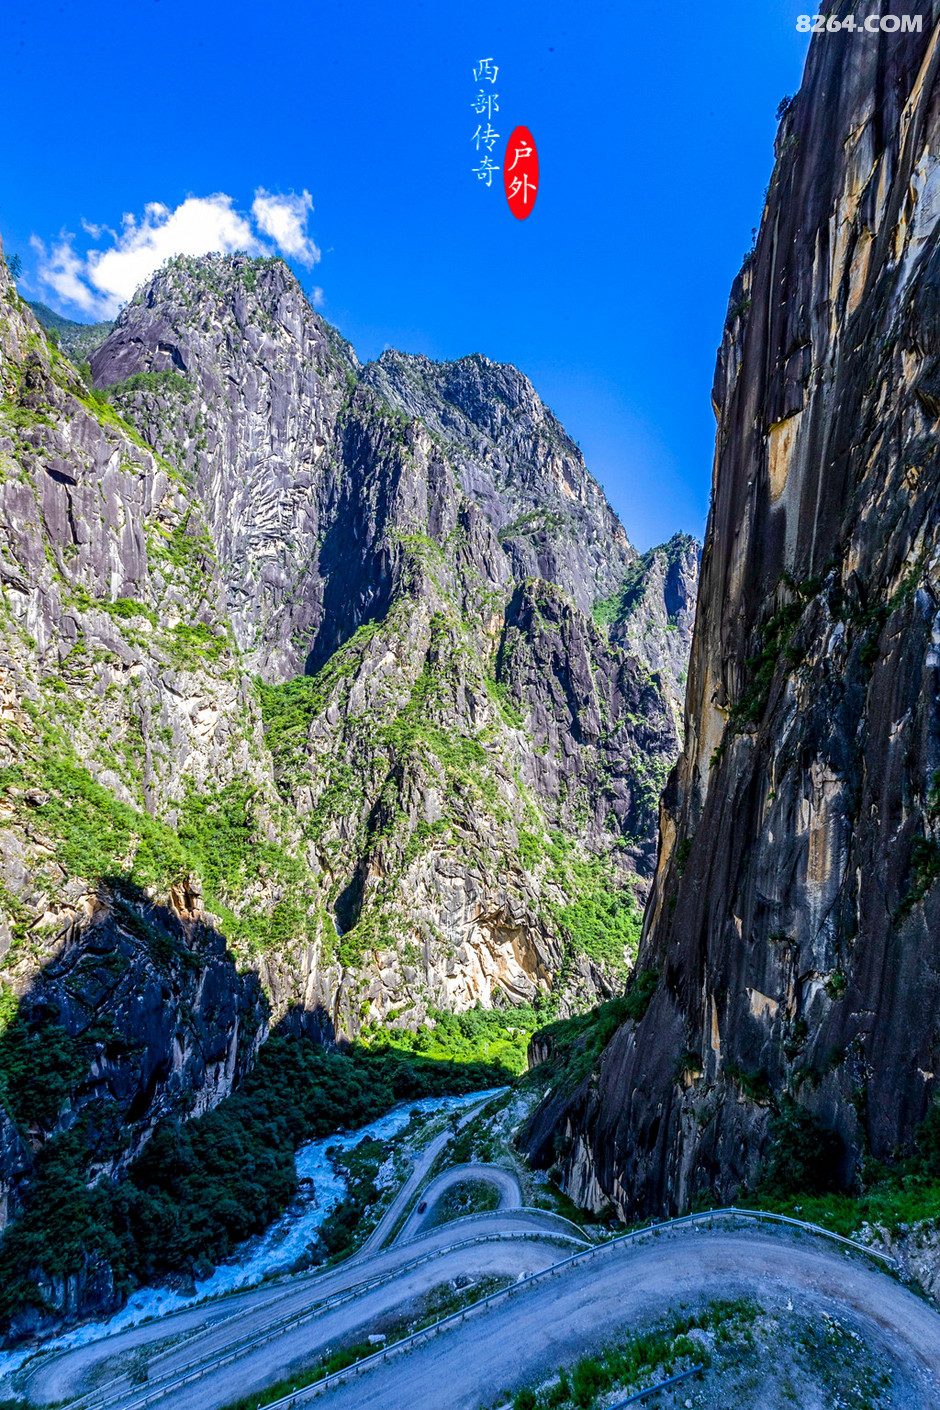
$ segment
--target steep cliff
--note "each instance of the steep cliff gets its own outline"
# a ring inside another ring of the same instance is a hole
[[[360,1019],[420,1022],[429,1008],[532,998],[541,991],[603,993],[632,933],[630,881],[643,897],[652,873],[656,797],[678,743],[664,678],[651,674],[647,658],[610,643],[581,612],[635,564],[636,555],[577,450],[519,372],[475,356],[444,366],[388,353],[363,373],[350,347],[312,310],[282,262],[235,259],[175,260],[137,295],[91,360],[96,383],[150,443],[177,466],[204,507],[245,668],[260,670],[267,742],[283,802],[305,838],[315,949],[284,948],[263,961],[274,998],[322,1002],[345,1027]],[[622,888],[611,939],[601,938],[610,885]]]
[[[200,1109],[232,1088],[267,1020],[286,1020],[325,1037],[372,1021],[418,1025],[432,1010],[553,997],[563,1007],[610,991],[632,958],[638,936],[636,902],[653,876],[656,797],[679,742],[663,679],[577,607],[636,566],[636,555],[579,455],[519,372],[474,358],[447,367],[442,386],[486,428],[474,484],[494,476],[487,494],[467,495],[469,421],[443,435],[383,400],[345,342],[313,312],[283,263],[239,257],[173,261],[137,295],[92,357],[93,389],[49,342],[3,271],[0,563],[3,592],[2,964],[5,1010],[36,1041],[45,1022],[82,1050],[41,1141],[80,1111],[86,1086],[110,1093],[112,1126],[125,1132],[102,1166],[118,1170],[165,1111]],[[562,550],[536,575],[518,544],[500,542],[499,526],[544,496],[566,522]],[[135,1084],[120,1054],[135,1027],[145,1035]],[[9,1195],[23,1172],[14,1131],[4,1173]],[[141,1012],[157,985],[165,1011],[154,1028]],[[444,425],[449,400],[422,404],[431,426]]]
[[[610,639],[644,660],[651,670],[658,673],[677,718],[681,722],[695,614],[702,546],[688,534],[678,533],[666,543],[650,549],[633,563],[612,595],[594,602],[594,619],[608,627]]]
[[[269,1009],[255,975],[241,975],[202,907],[195,879],[205,859],[194,792],[245,788],[276,803],[273,784],[255,764],[250,745],[262,737],[255,697],[235,670],[232,644],[219,607],[222,587],[199,513],[174,471],[90,394],[72,366],[50,347],[13,288],[0,261],[0,576],[4,588],[0,613],[0,1000],[0,1079],[3,1102],[0,1173],[0,1223],[13,1214],[36,1153],[54,1133],[80,1129],[95,1172],[114,1171],[140,1148],[156,1120],[169,1111],[200,1112],[233,1089],[263,1035]]]
[[[512,365],[497,364],[478,354],[449,363],[435,363],[424,357],[389,351],[364,369],[364,379],[392,406],[410,417],[416,417],[448,444],[463,493],[481,508],[509,558],[516,579],[539,578],[559,584],[586,615],[596,601],[617,587],[637,557],[601,488],[587,471],[581,452],[537,395],[528,379]]]
[[[803,86],[782,120],[759,238],[732,290],[713,391],[718,423],[713,494],[690,668],[683,753],[662,802],[659,862],[639,960],[650,998],[644,1017],[617,1030],[595,1078],[566,1103],[548,1104],[525,1135],[531,1151],[563,1165],[572,1197],[596,1205],[610,1197],[624,1216],[686,1208],[695,1197],[724,1200],[755,1179],[775,1137],[775,1115],[801,1108],[838,1137],[843,1181],[869,1155],[881,1160],[908,1141],[934,1095],[940,1054],[940,511],[940,197],[940,57],[935,6],[923,6],[923,32],[821,34],[811,46]]]

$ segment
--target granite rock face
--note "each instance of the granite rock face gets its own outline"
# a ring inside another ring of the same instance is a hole
[[[580,451],[551,412],[543,405],[528,379],[512,365],[497,364],[477,353],[450,363],[436,363],[424,357],[388,351],[364,369],[363,378],[391,406],[410,417],[417,417],[448,445],[463,493],[481,508],[509,558],[515,579],[538,578],[558,584],[588,616],[595,601],[616,589],[638,557],[600,487],[587,470]]]
[[[578,451],[519,371],[476,356],[445,365],[389,353],[363,371],[349,346],[313,312],[282,262],[234,258],[171,262],[135,297],[91,362],[96,383],[148,441],[179,469],[204,507],[245,665],[258,669],[268,688],[266,737],[281,798],[305,836],[317,951],[297,967],[297,953],[266,956],[262,966],[275,997],[316,994],[338,1027],[354,1027],[353,1012],[372,1020],[420,1022],[428,1008],[534,998],[564,972],[584,997],[607,992],[612,980],[556,917],[579,892],[578,867],[597,860],[612,886],[633,886],[642,900],[652,876],[656,797],[678,742],[666,678],[650,669],[666,652],[666,615],[634,652],[596,629],[584,612],[635,568],[637,556]],[[572,743],[572,721],[591,709],[591,728]],[[327,950],[344,972],[323,981]],[[667,590],[655,574],[647,593],[653,602]],[[297,727],[282,729],[291,701],[298,707]]]
[[[680,744],[667,688],[648,641],[635,650],[581,610],[636,572],[637,557],[579,454],[519,372],[474,358],[437,371],[427,363],[421,418],[401,410],[375,366],[365,377],[351,348],[313,312],[284,264],[237,257],[173,261],[138,293],[92,356],[93,388],[48,340],[0,266],[0,629],[0,971],[4,1022],[26,1042],[52,1031],[75,1059],[61,1102],[40,1120],[22,1112],[0,1130],[1,1190],[10,1214],[41,1143],[80,1119],[101,1172],[118,1173],[164,1115],[198,1113],[230,1092],[272,1022],[330,1041],[369,1022],[418,1025],[433,1011],[554,997],[561,1011],[613,992],[635,952],[637,903],[651,884],[658,789]],[[530,518],[501,541],[500,528],[533,513],[543,495],[561,526],[556,554],[538,551]],[[666,601],[667,579],[651,570],[649,596]]]
[[[381,572],[373,551],[377,526],[365,506],[357,526],[341,522],[361,507],[350,504],[351,488],[335,438],[337,417],[358,365],[351,349],[316,316],[282,262],[237,257],[174,262],[139,292],[121,314],[112,333],[90,358],[96,387],[125,383],[114,402],[147,441],[178,469],[197,495],[225,576],[227,609],[239,648],[265,676],[285,677],[303,672],[308,655],[320,666],[339,642],[319,640],[323,609],[317,557],[331,551],[330,535],[356,554],[364,581],[357,596],[337,612],[349,632],[381,606]],[[355,455],[357,430],[349,425],[349,450]]]
[[[630,567],[614,594],[597,602],[594,608],[595,618],[608,625],[610,639],[644,660],[652,671],[657,672],[681,726],[699,579],[701,545],[688,534],[679,533],[666,543],[650,549]]]
[[[663,798],[658,866],[638,966],[661,976],[643,1020],[618,1029],[595,1077],[570,1100],[554,1135],[546,1108],[525,1134],[531,1152],[562,1165],[571,1197],[598,1207],[610,1198],[624,1217],[686,1209],[695,1196],[724,1202],[757,1177],[769,1144],[769,1116],[787,1095],[840,1137],[846,1181],[863,1154],[884,1158],[910,1139],[935,1093],[940,1059],[940,651],[940,55],[936,5],[924,7],[924,32],[814,38],[801,91],[783,116],[759,239],[733,287],[713,389],[718,426],[715,476],[690,668],[683,753]]]
[[[0,1131],[0,1216],[12,1218],[35,1156],[49,1137],[81,1125],[97,1174],[116,1171],[140,1148],[158,1118],[170,1112],[198,1113],[231,1092],[266,1031],[268,1005],[256,975],[241,974],[202,906],[197,877],[186,878],[174,828],[186,812],[188,794],[248,776],[276,803],[273,781],[258,768],[251,744],[261,747],[261,721],[248,682],[234,674],[232,643],[220,607],[224,591],[198,511],[175,472],[92,398],[73,367],[52,348],[17,297],[0,263],[0,577],[3,587],[0,657],[0,1001],[2,1005],[4,1117]],[[30,1075],[49,1050],[54,1060],[42,1083]],[[192,639],[207,648],[197,661],[188,658]]]

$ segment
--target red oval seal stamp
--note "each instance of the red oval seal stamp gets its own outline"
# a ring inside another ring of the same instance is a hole
[[[539,177],[539,166],[537,149],[531,133],[526,126],[517,126],[510,136],[503,165],[504,183],[507,201],[511,212],[518,219],[526,219],[533,209],[537,193]]]

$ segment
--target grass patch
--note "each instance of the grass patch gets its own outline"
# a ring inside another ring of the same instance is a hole
[[[926,1221],[940,1221],[940,1104],[935,1104],[918,1130],[910,1152],[890,1166],[870,1159],[861,1164],[854,1190],[838,1189],[838,1172],[841,1150],[837,1138],[791,1099],[785,1098],[771,1124],[771,1142],[756,1191],[747,1197],[758,1207],[799,1217],[846,1236],[857,1234],[864,1224],[880,1225],[896,1236],[907,1226]]]
[[[217,562],[215,551],[207,530],[204,524],[192,525],[192,509],[188,509],[182,521],[169,530],[159,523],[152,524],[148,539],[148,553],[150,557],[161,561],[196,581],[202,576],[208,575]]]
[[[223,1410],[258,1410],[285,1396],[346,1369],[375,1352],[377,1348],[366,1341],[359,1341],[351,1344],[322,1358],[314,1367],[299,1371],[293,1375],[279,1380],[262,1391],[254,1392],[227,1405]]]
[[[49,797],[31,810],[43,832],[56,841],[57,858],[70,874],[92,881],[104,878],[120,878],[144,888],[153,885],[164,888],[192,869],[192,860],[173,831],[157,819],[120,801],[106,788],[96,782],[79,760],[63,731],[36,718],[37,734],[32,740],[24,741],[18,764],[0,772],[0,786],[37,786]]]
[[[533,1070],[532,1080],[559,1086],[566,1090],[573,1089],[597,1066],[601,1055],[618,1028],[627,1021],[637,1022],[644,1016],[659,981],[659,971],[644,971],[633,979],[625,995],[608,1001],[583,1014],[557,1021],[537,1030],[535,1037],[549,1047],[549,1056]]]
[[[592,610],[593,619],[600,625],[623,625],[631,617],[645,597],[649,582],[649,575],[658,555],[664,559],[664,577],[683,554],[698,548],[696,541],[691,536],[679,533],[667,543],[650,549],[632,564],[616,592],[607,598],[595,600]]]
[[[127,439],[165,466],[165,462],[141,436],[115,409],[108,400],[106,394],[96,389],[89,388],[88,394],[77,398],[85,408],[102,426],[118,431]],[[173,467],[166,466],[171,472]]]
[[[642,930],[642,913],[630,884],[617,884],[610,863],[601,858],[585,857],[576,852],[561,834],[555,833],[544,848],[550,863],[546,879],[553,881],[575,899],[566,904],[549,906],[554,920],[567,934],[575,950],[587,955],[601,965],[626,974],[637,953]]]
[[[384,1028],[378,1024],[368,1025],[361,1034],[361,1041],[373,1051],[416,1055],[426,1060],[460,1063],[484,1063],[501,1068],[503,1081],[526,1072],[528,1041],[540,1022],[536,1010],[529,1006],[503,1010],[486,1010],[478,1006],[459,1015],[439,1010],[428,1011],[434,1026],[423,1026],[416,1031]]]
[[[134,599],[123,597],[112,601],[101,598],[94,598],[82,585],[74,585],[70,590],[70,594],[75,604],[85,610],[98,610],[108,613],[115,621],[128,621],[139,617],[147,619],[154,627],[158,625],[157,613],[150,605]]]
[[[287,782],[298,776],[306,762],[306,742],[311,722],[325,710],[335,686],[341,681],[351,679],[359,669],[362,649],[373,638],[381,623],[372,621],[362,625],[350,639],[336,651],[315,675],[304,675],[279,684],[269,685],[257,679],[256,683],[260,700],[265,738],[274,762],[276,777]]]
[[[712,1301],[699,1311],[687,1312],[684,1305],[648,1330],[634,1332],[621,1340],[560,1369],[551,1381],[518,1390],[510,1402],[514,1410],[591,1410],[654,1387],[669,1377],[701,1366],[708,1374],[705,1386],[693,1375],[648,1403],[652,1404],[729,1406],[842,1405],[861,1410],[885,1410],[899,1402],[893,1392],[893,1372],[881,1353],[863,1340],[848,1320],[815,1311],[767,1310],[752,1299]]]
[[[456,1219],[479,1213],[492,1211],[499,1207],[500,1195],[498,1188],[490,1182],[480,1180],[468,1179],[459,1182],[446,1190],[436,1205],[431,1219],[426,1227],[436,1227]]]
[[[191,666],[199,662],[218,663],[223,656],[231,651],[231,645],[226,635],[216,632],[205,623],[178,623],[161,640],[174,664],[179,667]]]
[[[184,374],[171,370],[155,372],[136,373],[121,381],[100,389],[98,395],[109,401],[127,397],[139,391],[149,392],[155,394],[171,392],[189,399],[195,394],[192,384]]]
[[[679,1312],[647,1332],[636,1332],[593,1355],[588,1355],[559,1370],[554,1384],[538,1392],[524,1387],[512,1399],[513,1410],[559,1410],[563,1407],[592,1410],[603,1396],[614,1390],[626,1393],[639,1390],[694,1366],[711,1366],[712,1356],[700,1341],[693,1342],[687,1334],[694,1329],[714,1333],[726,1342],[743,1335],[763,1309],[750,1299],[714,1301],[698,1312]]]
[[[489,1275],[461,1289],[448,1282],[433,1288],[419,1300],[411,1319],[382,1319],[376,1325],[386,1336],[385,1346],[389,1346],[447,1316],[507,1286],[512,1279]],[[361,1339],[322,1358],[312,1367],[300,1370],[292,1376],[283,1378],[263,1391],[249,1395],[227,1406],[223,1410],[258,1410],[280,1398],[348,1368],[381,1348]]]

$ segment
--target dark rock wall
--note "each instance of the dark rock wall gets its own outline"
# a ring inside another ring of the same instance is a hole
[[[695,1194],[723,1201],[758,1174],[772,1108],[787,1092],[842,1138],[846,1180],[862,1154],[883,1158],[912,1135],[935,1090],[940,1052],[940,380],[940,65],[935,6],[889,6],[891,13],[923,12],[924,32],[814,38],[801,91],[783,118],[758,243],[733,288],[713,389],[718,425],[714,486],[690,668],[683,753],[662,802],[659,862],[638,964],[662,975],[644,1020],[617,1030],[595,1079],[571,1101],[558,1138],[538,1116],[526,1138],[544,1160],[561,1159],[572,1197],[598,1205],[609,1196],[624,1215],[685,1209]]]
[[[31,1173],[33,1156],[50,1137],[76,1129],[88,1154],[91,1176],[118,1174],[140,1150],[158,1121],[169,1115],[197,1116],[228,1096],[244,1074],[266,1033],[269,1008],[256,975],[240,975],[219,933],[189,914],[101,889],[91,916],[74,925],[59,942],[51,959],[19,999],[16,1021],[28,1043],[43,1048],[53,1033],[58,1052],[47,1077],[67,1089],[67,1100],[61,1107],[51,1100],[40,1115],[13,1089],[4,1093],[20,1123],[19,1129],[5,1112],[0,1161],[3,1223],[17,1212],[19,1192]],[[46,1054],[37,1052],[37,1063],[47,1062]]]

